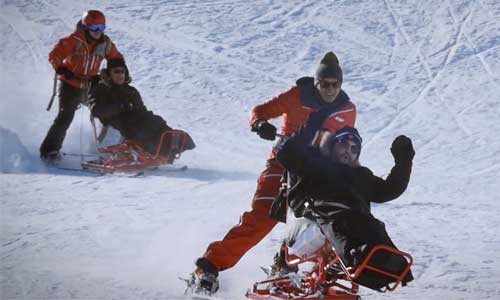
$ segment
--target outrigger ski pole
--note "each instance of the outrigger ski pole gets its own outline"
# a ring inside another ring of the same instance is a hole
[[[90,121],[93,128],[94,135],[95,141],[100,145],[106,136],[108,130],[108,126],[107,125],[103,125],[99,133],[97,133],[97,129],[95,121],[95,116],[94,118],[91,114],[90,119]]]
[[[53,92],[51,97],[49,101],[49,103],[46,109],[46,111],[50,111],[51,107],[53,103],[54,97],[55,99],[57,84],[57,73],[54,73],[53,88]]]
[[[98,134],[97,129],[95,121],[95,117],[94,117],[91,112],[90,117],[90,122],[92,126],[94,135],[94,138],[97,144],[101,144],[104,139],[106,136],[108,130],[108,126],[104,125],[102,127],[99,133]],[[88,80],[88,78],[86,78],[87,93],[85,93],[84,105],[86,106],[91,110],[88,99],[88,96],[90,88]]]

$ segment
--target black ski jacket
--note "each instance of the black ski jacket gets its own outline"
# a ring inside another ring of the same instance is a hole
[[[102,82],[92,87],[89,98],[91,105],[91,109],[92,115],[98,118],[103,125],[108,125],[118,130],[125,139],[135,140],[144,144],[151,144],[151,148],[155,148],[153,144],[157,142],[163,131],[172,129],[167,124],[163,118],[154,114],[146,108],[137,89],[128,84],[118,85],[114,85],[106,81]]]
[[[411,171],[413,155],[398,155],[399,159],[385,180],[374,175],[371,170],[365,167],[353,167],[333,162],[328,158],[323,156],[318,149],[310,146],[314,134],[323,121],[321,118],[327,115],[320,112],[310,114],[305,124],[296,135],[277,147],[277,159],[290,173],[292,184],[287,198],[282,194],[273,201],[270,213],[273,218],[283,222],[284,202],[288,199],[288,204],[293,211],[296,217],[307,217],[327,227],[325,235],[343,262],[350,266],[357,266],[364,258],[369,249],[374,245],[381,244],[396,248],[385,229],[385,225],[370,213],[370,202],[380,203],[392,200],[400,196],[406,190],[409,180]],[[407,261],[401,257],[385,253],[380,256],[378,261],[369,261],[378,268],[398,274],[408,265]],[[395,279],[364,271],[356,281],[364,286],[380,291]],[[410,270],[402,281],[403,285],[413,280],[413,276]],[[409,148],[405,151],[412,152],[413,148]]]
[[[301,128],[298,133],[287,141],[277,147],[277,159],[287,170],[291,175],[292,181],[291,185],[296,187],[289,192],[288,199],[288,205],[297,217],[306,216],[323,219],[330,222],[336,213],[347,210],[352,210],[366,215],[370,214],[370,202],[381,203],[395,199],[401,195],[407,187],[409,181],[412,165],[412,161],[405,161],[395,164],[387,178],[383,179],[373,174],[371,170],[365,167],[353,167],[333,162],[329,159],[321,155],[317,148],[309,146],[317,128],[311,124],[321,124],[321,122],[313,122],[307,120],[305,127]],[[283,204],[279,201],[286,201],[278,197],[273,204],[271,211],[271,216],[278,220],[283,220]]]

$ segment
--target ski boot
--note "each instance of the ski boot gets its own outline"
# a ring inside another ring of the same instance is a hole
[[[197,287],[195,293],[212,295],[212,294],[216,293],[219,288],[219,283],[217,278],[217,274],[205,272],[199,268],[198,268],[193,272],[192,276],[194,276]]]
[[[218,278],[218,272],[216,269],[209,261],[202,257],[195,262],[197,267],[193,273],[191,273],[190,279],[186,280],[187,286],[185,294],[191,293],[196,294],[207,295],[211,295],[218,291],[219,285]]]
[[[55,162],[60,161],[62,157],[61,156],[60,152],[57,150],[51,150],[53,151],[49,151],[46,153],[40,153],[40,157],[43,161],[48,162]]]

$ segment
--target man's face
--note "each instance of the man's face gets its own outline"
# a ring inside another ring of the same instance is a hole
[[[338,80],[334,78],[323,78],[319,80],[318,79],[317,87],[322,98],[325,102],[329,103],[333,102],[336,98],[340,90],[341,86],[341,82]]]
[[[333,144],[331,156],[332,160],[344,164],[351,166],[356,165],[357,159],[361,149],[362,148],[353,141],[349,139],[345,138],[345,139],[336,140]]]
[[[109,70],[109,72],[110,78],[112,83],[116,85],[121,85],[125,83],[126,71],[124,67],[116,67]]]
[[[90,37],[96,40],[99,40],[101,37],[105,28],[105,24],[91,24],[86,27],[87,31]]]

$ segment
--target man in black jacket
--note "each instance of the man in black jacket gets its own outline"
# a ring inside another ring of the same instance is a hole
[[[396,248],[386,232],[384,223],[378,220],[371,214],[370,202],[382,203],[399,197],[405,190],[409,181],[413,158],[415,153],[410,139],[405,136],[399,136],[392,142],[391,151],[396,163],[385,180],[374,175],[371,170],[358,164],[362,140],[357,130],[351,127],[345,127],[332,134],[324,136],[319,148],[310,146],[315,134],[328,113],[324,111],[319,111],[310,114],[305,124],[296,135],[277,147],[277,158],[291,175],[293,188],[288,191],[288,205],[293,211],[296,217],[305,217],[316,221],[321,227],[324,234],[345,264],[349,266],[356,266],[371,247],[381,243]],[[271,209],[271,215],[277,219],[282,220],[284,198],[277,197]],[[378,290],[387,284],[387,280],[374,280],[362,283]],[[392,258],[389,268],[400,270],[407,265],[405,261]],[[402,282],[405,284],[414,278],[409,272]],[[383,265],[390,262],[388,257],[379,262]]]
[[[101,71],[101,82],[92,88],[90,94],[91,111],[93,116],[97,117],[103,125],[112,127],[119,131],[122,136],[126,139],[136,141],[147,151],[151,153],[155,153],[157,149],[162,133],[168,130],[173,130],[167,124],[164,119],[150,111],[146,108],[137,89],[129,84],[131,80],[128,69],[123,59],[112,59],[108,61],[107,68]],[[193,149],[195,146],[190,136],[186,132],[187,140],[184,147],[181,151]],[[170,149],[173,145],[173,141],[167,139],[162,146],[161,153],[168,153]]]

